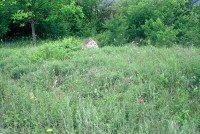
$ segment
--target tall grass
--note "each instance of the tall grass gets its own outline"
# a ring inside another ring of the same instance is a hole
[[[183,48],[179,47],[167,48],[157,48],[149,46],[145,47],[136,47],[129,45],[122,47],[106,47],[96,50],[81,50],[81,41],[73,39],[67,39],[59,41],[50,42],[38,47],[0,48],[0,97],[1,101],[0,110],[0,122],[1,120],[0,129],[1,133],[98,133],[169,133],[173,134],[177,133],[196,133],[200,133],[200,92],[199,88],[200,84],[200,63],[200,51],[196,48]],[[43,54],[48,52],[48,55]]]

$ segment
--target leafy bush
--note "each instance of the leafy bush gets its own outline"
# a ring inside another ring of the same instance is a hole
[[[1,39],[4,35],[5,37],[5,35],[9,30],[9,26],[11,22],[11,15],[9,11],[9,7],[10,8],[7,4],[8,3],[4,3],[6,2],[4,1],[0,3],[0,7],[1,9],[0,14],[0,18],[1,22],[0,23],[0,37]],[[13,4],[8,4],[11,5]]]
[[[127,43],[128,39],[129,38],[127,32],[126,34],[127,26],[122,16],[114,16],[112,17],[108,20],[105,22],[104,26],[103,26],[105,30],[104,32],[97,35],[97,37],[96,37],[99,42],[100,46],[106,46],[110,45],[119,46],[124,44]]]
[[[200,15],[199,15],[195,12],[191,12],[178,18],[177,23],[176,21],[176,26],[179,27],[178,32],[179,30],[178,35],[179,43],[186,45],[194,45],[198,46],[200,43],[200,34],[199,36],[200,30]]]
[[[35,61],[42,61],[46,59],[68,59],[72,57],[73,56],[73,52],[75,52],[79,50],[81,50],[82,44],[80,39],[70,38],[65,38],[65,39],[58,41],[46,43],[43,45],[35,52],[29,55],[30,60]]]
[[[171,0],[167,1],[161,0],[156,1],[150,0],[139,1],[137,0],[131,1],[127,0],[120,2],[120,8],[118,8],[119,13],[105,21],[104,27],[105,31],[96,37],[102,38],[102,45],[111,44],[117,45],[144,39],[147,44],[156,45],[171,45],[176,43],[180,43],[184,45],[198,45],[200,37],[199,36],[200,23],[199,20],[200,17],[198,13],[200,6],[193,7],[191,1]],[[116,39],[116,44],[114,40],[114,39]]]
[[[154,21],[151,19],[146,21],[144,26],[143,24],[142,28],[144,29],[144,32],[147,37],[146,41],[147,40],[150,40],[151,42],[150,46],[151,45],[155,45],[159,46],[164,45],[169,46],[174,43],[176,43],[177,37],[175,36],[179,33],[178,32],[176,29],[175,31],[173,26],[167,26],[164,24],[163,23],[161,19],[159,18],[155,21]]]
[[[36,69],[35,65],[29,65],[31,64],[30,60],[25,57],[24,58],[21,52],[16,52],[15,50],[13,51],[8,52],[8,50],[6,53],[6,48],[3,53],[2,51],[2,57],[4,57],[0,62],[0,72],[2,72],[2,74],[7,75],[12,78],[14,79],[18,79],[23,75],[33,71]],[[5,70],[7,70],[7,73],[5,73]]]

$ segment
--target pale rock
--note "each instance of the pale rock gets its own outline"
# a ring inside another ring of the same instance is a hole
[[[83,48],[84,49],[97,48],[99,48],[97,44],[93,39],[89,38],[85,43],[84,41]]]

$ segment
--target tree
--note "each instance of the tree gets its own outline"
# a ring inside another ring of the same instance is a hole
[[[83,12],[85,16],[84,15],[83,26],[84,24],[83,29],[82,31],[84,36],[90,36],[100,32],[102,32],[103,27],[103,23],[110,18],[111,15],[115,13],[115,7],[114,9],[115,0],[78,0],[78,5],[82,7]]]
[[[48,16],[41,20],[40,20],[36,26],[37,30],[38,28],[37,33],[41,35],[44,35],[45,32],[45,37],[51,37],[55,38],[60,37],[58,38],[65,36],[76,36],[80,34],[83,26],[83,22],[84,14],[81,7],[77,5],[77,1],[75,0],[67,0],[69,1],[63,0],[57,0],[59,1],[55,1],[51,6],[50,5],[51,9],[49,9]]]
[[[152,46],[153,45],[163,45],[161,44],[167,45],[175,43],[188,44],[198,45],[200,41],[200,23],[199,6],[193,6],[194,0],[122,0],[118,9],[118,13],[115,17],[110,19],[106,21],[104,27],[107,30],[106,35],[108,35],[116,40],[126,39],[130,42],[140,39],[145,39],[146,42],[153,42]],[[116,33],[120,33],[121,30],[122,36],[117,36]],[[122,32],[124,28],[128,28],[126,30]],[[121,23],[114,23],[119,22]],[[103,43],[106,44],[108,43]]]
[[[0,24],[0,37],[3,37],[9,30],[9,26],[12,20],[11,19],[11,8],[12,10],[14,9],[13,6],[15,3],[15,1],[11,0],[9,2],[5,0],[2,0],[0,3],[0,21],[1,19]]]
[[[17,0],[15,5],[17,9],[15,13],[11,16],[15,23],[16,22],[20,23],[21,26],[23,26],[29,23],[31,27],[32,39],[32,43],[35,44],[36,44],[36,24],[40,23],[44,23],[53,22],[56,20],[62,20],[60,25],[63,25],[63,20],[67,20],[68,18],[63,18],[67,16],[75,17],[71,14],[77,14],[80,18],[83,16],[82,11],[80,7],[76,6],[76,0]],[[71,19],[73,19],[74,18],[69,18]]]
[[[15,22],[19,21],[21,24],[19,25],[23,26],[28,22],[30,24],[32,33],[32,43],[35,44],[36,44],[36,39],[35,24],[39,19],[43,19],[45,15],[45,10],[47,10],[46,8],[50,7],[49,6],[49,0],[18,0],[15,5],[17,9],[15,13],[12,16],[12,18],[14,21]]]

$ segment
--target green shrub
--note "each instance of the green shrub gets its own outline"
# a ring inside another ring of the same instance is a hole
[[[80,39],[70,38],[65,38],[65,39],[58,41],[46,43],[43,45],[37,50],[33,53],[29,55],[30,60],[35,61],[42,61],[48,59],[68,59],[72,57],[73,56],[73,52],[75,52],[79,50],[81,50],[82,44]]]
[[[164,24],[160,18],[159,18],[155,21],[154,21],[151,19],[146,21],[144,25],[142,27],[147,38],[146,40],[150,41],[151,42],[150,45],[154,45],[161,46],[163,45],[168,46],[173,45],[171,44],[176,43],[177,39],[177,37],[176,37],[178,33],[178,32],[176,29],[175,31],[173,26],[168,26]]]
[[[7,51],[7,53],[6,50],[3,52],[2,53],[2,60],[0,60],[0,72],[2,72],[2,74],[6,75],[14,79],[18,79],[23,75],[33,71],[37,69],[36,68],[35,65],[31,65],[31,63],[29,59],[26,58],[28,57],[23,57],[22,53],[21,52],[17,52],[16,50],[11,51]],[[8,73],[5,73],[5,69],[6,71]]]
[[[120,46],[128,42],[129,37],[126,31],[127,30],[127,26],[125,21],[124,21],[122,16],[115,16],[111,17],[109,20],[108,19],[105,23],[103,27],[104,27],[105,31],[97,35],[97,37],[96,37],[99,42],[99,45],[102,46],[106,46],[111,45],[116,46]]]
[[[178,18],[177,22],[175,24],[177,28],[178,26],[178,38],[179,43],[183,44],[184,45],[189,46],[193,45],[198,46],[200,43],[200,34],[199,36],[200,28],[200,17],[196,12],[192,12],[191,10],[191,12],[182,16]]]
[[[14,67],[11,71],[11,78],[15,79],[19,79],[22,75],[26,74],[35,70],[36,69],[32,67],[34,66],[30,66],[22,65],[20,66]]]
[[[151,0],[137,1],[138,0],[133,1],[124,1],[120,2],[120,9],[118,6],[118,14],[117,14],[105,21],[104,26],[102,31],[97,37],[101,42],[102,46],[109,44],[118,45],[139,40],[145,40],[146,44],[161,46],[163,45],[167,46],[171,46],[173,44],[179,43],[183,45],[198,45],[200,37],[199,36],[199,19],[200,17],[198,13],[199,11],[199,6],[194,6],[196,7],[191,6],[192,2],[187,0],[183,1],[179,0],[171,0],[167,1],[161,0],[155,1]]]

